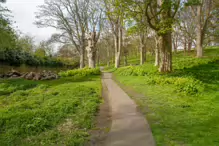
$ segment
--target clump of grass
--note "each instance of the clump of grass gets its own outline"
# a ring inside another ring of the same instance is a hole
[[[11,80],[10,82],[7,80],[5,80],[1,79],[0,84],[1,82],[0,87],[0,96],[3,95],[7,95],[17,91],[20,90],[30,89],[36,87],[37,84],[36,83],[27,81],[23,81],[21,85],[19,82],[19,80]]]
[[[151,64],[146,64],[142,66],[129,66],[120,68],[115,71],[116,74],[124,76],[144,76],[153,74],[157,74],[158,73],[157,69],[158,68]]]
[[[117,69],[113,66],[107,66],[109,67],[104,67],[104,68],[103,72],[107,72],[111,73],[116,71]]]
[[[64,72],[60,72],[59,75],[63,77],[67,77],[74,76],[81,77],[93,75],[100,75],[101,73],[99,68],[92,69],[88,68],[83,68],[85,69],[79,69],[71,70]]]
[[[154,75],[152,75],[148,77],[145,77],[145,81],[144,79],[146,85],[174,85],[174,88],[176,92],[183,93],[189,95],[194,95],[202,92],[203,91],[205,86],[204,85],[201,81],[196,80],[190,77],[168,77],[164,75],[162,76]]]

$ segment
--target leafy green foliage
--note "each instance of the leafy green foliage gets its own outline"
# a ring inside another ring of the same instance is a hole
[[[19,79],[17,80],[0,80],[0,130],[1,128],[0,137],[0,145],[64,145],[83,145],[89,136],[88,131],[93,125],[94,116],[97,111],[100,101],[100,79],[96,77],[76,78],[69,77],[71,78],[64,78],[54,81],[41,81],[37,82],[33,81],[27,81]]]
[[[35,52],[34,54],[36,55],[34,56],[38,56],[36,57],[42,58],[46,57],[46,53],[44,49],[38,48]]]
[[[201,58],[184,57],[180,57],[183,55],[181,54],[177,54],[179,55],[174,56],[173,66],[174,68],[174,72],[170,74],[159,74],[156,67],[153,66],[153,64],[148,63],[142,66],[130,66],[117,69],[115,72],[117,75],[126,76],[145,76],[145,84],[152,85],[174,85],[174,87],[175,91],[189,95],[193,95],[201,93],[207,86],[208,83],[213,82],[219,80],[219,74],[216,70],[218,69],[219,59],[217,56],[211,57],[213,56],[199,59]],[[215,56],[215,48],[212,49],[210,48],[206,50],[206,54],[211,55],[214,53]]]
[[[151,74],[157,74],[158,72],[157,73],[157,68],[155,67],[151,64],[145,64],[147,65],[139,66],[129,66],[117,69],[116,72],[116,74],[126,76],[145,76]]]
[[[201,0],[187,0],[187,2],[185,2],[185,6],[196,6],[201,4]]]
[[[9,14],[10,11],[6,8],[1,5],[1,2],[0,5],[0,33],[1,31],[0,36],[0,50],[1,48],[14,47],[16,43],[16,41],[15,41],[16,39],[16,34],[11,25],[11,22]]]
[[[60,76],[65,77],[76,76],[81,77],[93,75],[100,75],[101,73],[99,68],[92,69],[88,68],[83,68],[85,69],[79,69],[71,70],[64,72],[59,73]]]
[[[23,50],[15,49],[0,49],[0,61],[3,63],[16,66],[21,66],[19,65],[25,64],[31,66],[41,66],[56,67],[67,66],[71,66],[74,68],[78,67],[79,65],[79,63],[78,62],[74,62],[70,64],[67,62],[57,58],[53,58],[44,56],[45,57],[40,56],[36,56],[30,53],[22,51]]]
[[[145,78],[145,83],[149,85],[174,85],[175,92],[176,91],[182,93],[184,93],[188,95],[193,95],[202,92],[204,90],[204,86],[202,82],[189,77],[185,78],[187,77],[182,78],[178,77],[172,77],[160,76],[154,75],[156,76],[150,76]]]

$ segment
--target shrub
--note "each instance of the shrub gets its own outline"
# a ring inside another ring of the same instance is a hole
[[[147,65],[137,66],[129,66],[117,69],[116,72],[116,74],[124,76],[144,76],[153,74],[157,74],[158,72],[156,67],[151,64],[145,64]]]
[[[204,84],[200,81],[193,79],[195,78],[189,77],[169,77],[165,75],[161,76],[156,75],[153,75],[145,77],[145,84],[150,85],[174,85],[175,91],[182,93],[184,93],[188,95],[194,95],[199,93],[204,90]]]
[[[63,72],[61,72],[58,74],[62,77],[64,77],[77,76],[82,77],[92,75],[100,75],[101,73],[100,69],[98,68],[93,69],[87,68],[83,68],[85,69],[79,69],[71,70]]]
[[[79,66],[79,62],[73,61],[71,59],[71,64],[70,61],[66,61],[62,59],[62,60],[56,57],[47,57],[49,56],[44,57],[40,57],[28,52],[22,51],[21,49],[15,48],[17,49],[0,49],[0,62],[3,63],[8,64],[14,66],[19,66],[23,64],[31,66],[39,66],[56,67],[65,67],[63,66],[69,67],[76,68]]]

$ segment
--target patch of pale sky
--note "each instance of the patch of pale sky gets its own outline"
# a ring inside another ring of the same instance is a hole
[[[34,37],[36,43],[39,43],[40,41],[48,39],[52,34],[57,32],[55,29],[51,28],[38,28],[34,23],[36,19],[35,16],[35,14],[38,10],[37,6],[44,4],[44,0],[7,0],[7,1],[4,5],[10,10],[11,10],[13,18],[11,19],[16,22],[14,25],[14,27],[18,27],[16,29],[21,31],[23,33],[21,34],[26,34],[31,36]]]

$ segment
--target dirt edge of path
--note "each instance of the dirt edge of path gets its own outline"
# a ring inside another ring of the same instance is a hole
[[[98,114],[97,114],[95,122],[95,128],[93,129],[89,132],[91,136],[89,142],[86,143],[85,146],[103,146],[106,140],[108,134],[111,128],[112,123],[111,114],[111,110],[109,102],[110,102],[109,99],[108,89],[107,88],[103,81],[102,82],[102,93],[103,103],[101,103]]]

